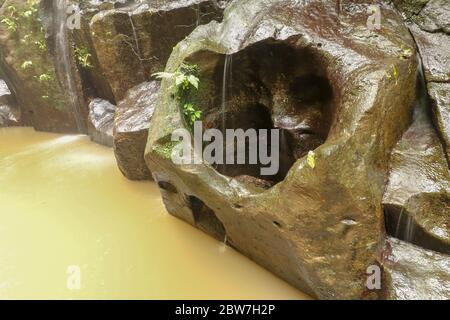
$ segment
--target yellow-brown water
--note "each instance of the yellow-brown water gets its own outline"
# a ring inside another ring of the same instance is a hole
[[[67,136],[36,132],[29,128],[0,128],[0,299],[18,298],[61,299],[261,299],[301,299],[307,297],[240,254],[166,213],[156,186],[150,182],[131,182],[122,177],[116,166],[112,150],[93,143],[85,136]],[[71,267],[80,271],[79,288],[71,286]]]

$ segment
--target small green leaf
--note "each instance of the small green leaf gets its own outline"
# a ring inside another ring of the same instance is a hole
[[[152,75],[152,76],[157,78],[158,79],[173,79],[175,77],[175,73],[162,72],[158,72],[153,74]]]
[[[177,87],[181,85],[186,80],[186,76],[184,74],[180,74],[176,76],[175,80],[175,84]]]
[[[187,79],[191,85],[197,89],[198,89],[199,83],[199,78],[197,78],[197,77],[193,75],[189,75]]]
[[[397,81],[398,73],[397,69],[395,65],[393,65],[393,73],[394,79],[396,79]]]
[[[24,17],[28,18],[32,16],[33,12],[34,11],[28,10],[27,10],[23,12],[22,15]]]
[[[26,61],[22,63],[21,67],[22,69],[26,69],[33,65],[32,61]]]
[[[40,82],[47,81],[48,81],[52,79],[52,76],[47,74],[41,74],[38,79],[39,79]]]
[[[412,55],[412,50],[409,48],[407,48],[403,50],[402,54],[402,58],[407,59],[411,57]]]

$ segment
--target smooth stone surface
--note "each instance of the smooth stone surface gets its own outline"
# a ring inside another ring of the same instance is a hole
[[[384,271],[384,277],[382,287],[386,294],[386,299],[399,300],[450,300],[450,257],[447,255],[424,249],[394,238],[387,238],[382,255],[382,263]]]
[[[450,83],[428,83],[428,89],[431,100],[433,104],[433,114],[434,122],[441,136],[446,152],[448,162],[450,163]]]
[[[391,155],[389,179],[383,199],[387,221],[386,222],[388,232],[392,235],[425,248],[450,254],[450,173],[443,149],[435,130],[427,114],[425,109],[416,110],[416,119],[393,150]]]
[[[112,104],[108,101],[102,99],[96,98],[90,102],[89,107],[89,115],[88,132],[92,140],[103,145],[111,147],[113,146],[113,133],[114,117],[116,106]]]
[[[159,81],[152,81],[143,83],[129,90],[123,100],[118,104],[114,122],[114,150],[119,168],[126,177],[132,180],[140,180],[151,179],[151,174],[145,162],[144,157],[145,146],[147,141],[148,131],[151,118],[153,114],[160,85]]]
[[[425,73],[426,82],[450,82],[450,55],[448,54],[450,51],[450,35],[440,32],[432,33],[424,31],[416,25],[411,25],[410,28],[413,34],[421,55]]]
[[[394,3],[407,20],[410,30],[419,49],[429,94],[432,101],[433,120],[443,144],[448,162],[450,164],[449,138],[450,132],[448,127],[450,122],[448,114],[450,106],[449,100],[450,92],[450,58],[450,0],[416,0],[412,1],[396,0]]]

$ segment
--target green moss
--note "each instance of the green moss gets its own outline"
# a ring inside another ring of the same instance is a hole
[[[168,141],[166,142],[157,143],[153,146],[153,150],[156,154],[165,159],[171,159],[173,150],[176,147],[179,142],[175,141]]]

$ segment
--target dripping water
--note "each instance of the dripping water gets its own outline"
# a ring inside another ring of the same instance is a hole
[[[415,237],[415,224],[414,217],[404,213],[404,208],[402,207],[398,216],[397,225],[396,227],[394,236],[399,239],[401,239],[407,242],[413,243],[413,241]]]
[[[197,4],[197,6],[195,10],[196,12],[196,26],[197,28],[200,24],[200,4]]]
[[[226,120],[227,108],[227,100],[231,94],[232,84],[232,55],[226,55],[225,57],[223,74],[222,89],[221,113],[222,117],[222,134],[226,137],[226,124],[227,118]],[[224,164],[222,174],[226,175],[226,167]],[[227,146],[225,144],[225,150],[228,150]],[[225,164],[225,158],[224,161]]]
[[[133,36],[135,44],[136,49],[136,53],[140,58],[140,49],[138,40],[137,35],[136,29],[134,25],[134,23],[132,18],[132,14],[130,11],[128,14],[131,27],[133,34]]]
[[[227,234],[225,234],[224,239],[220,244],[219,251],[222,253],[226,252],[228,246],[227,243],[228,239],[227,241]]]
[[[70,47],[68,39],[66,23],[67,17],[66,13],[67,9],[67,4],[66,0],[56,0],[53,7],[54,13],[54,20],[56,37],[55,41],[56,61],[56,71],[58,74],[60,81],[63,81],[65,88],[70,99],[71,109],[74,118],[76,122],[77,128],[79,133],[86,133],[86,129],[81,110],[81,103],[78,94],[73,70],[71,66],[71,56],[69,50]]]
[[[400,239],[400,228],[403,215],[404,210],[403,206],[399,214],[397,222],[397,226],[396,227],[394,236],[399,239]]]
[[[230,94],[231,94],[232,82],[232,56],[230,55],[226,55],[225,58],[223,75],[222,90],[221,112],[222,116],[222,131],[225,135],[226,125],[226,115],[227,111],[226,109],[227,105],[227,100]]]

